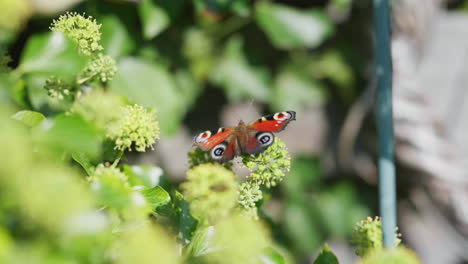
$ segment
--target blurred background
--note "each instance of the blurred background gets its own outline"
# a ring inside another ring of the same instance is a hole
[[[160,165],[174,186],[183,181],[188,167],[187,154],[191,149],[193,136],[204,130],[236,125],[240,119],[248,122],[275,111],[295,110],[298,118],[277,136],[285,141],[293,158],[291,172],[263,206],[262,216],[271,225],[276,241],[299,261],[308,262],[324,242],[328,242],[342,263],[353,263],[356,259],[349,241],[354,223],[366,217],[378,215],[376,152],[376,131],[374,119],[375,85],[373,67],[372,0],[332,0],[260,1],[240,0],[165,0],[0,0],[0,53],[11,55],[13,68],[23,64],[28,107],[51,116],[57,111],[44,88],[44,68],[52,69],[54,47],[40,42],[48,32],[51,21],[68,10],[93,16],[102,27],[102,43],[105,53],[117,60],[118,72],[107,88],[143,106],[157,108],[162,135],[153,152],[130,155],[128,162]],[[416,251],[424,263],[468,263],[468,141],[465,137],[468,126],[468,94],[466,90],[468,58],[468,0],[392,0],[392,44],[394,75],[394,111],[398,190],[398,225],[403,236],[403,243]],[[65,58],[64,67],[78,54]],[[35,54],[43,55],[40,61]]]

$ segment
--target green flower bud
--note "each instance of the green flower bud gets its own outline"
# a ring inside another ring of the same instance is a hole
[[[380,217],[377,216],[373,219],[367,216],[367,219],[359,221],[355,226],[352,234],[351,243],[356,246],[356,255],[363,256],[374,250],[381,250],[383,247],[383,242],[382,223]],[[397,245],[401,240],[397,238],[401,235],[396,234]]]
[[[90,16],[86,18],[83,16],[75,12],[68,12],[64,15],[60,16],[58,20],[54,20],[50,28],[53,32],[61,32],[74,41],[78,44],[79,51],[80,53],[88,56],[95,52],[104,49],[99,43],[101,36],[100,30],[101,24],[98,25],[95,19]]]
[[[95,56],[92,60],[85,68],[78,77],[78,83],[83,84],[81,83],[89,82],[94,80],[98,80],[103,83],[105,83],[111,80],[117,71],[116,63],[114,59],[110,56],[100,53]]]
[[[146,109],[143,107],[136,104],[132,106],[125,106],[120,113],[121,117],[110,130],[109,137],[114,141],[116,146],[115,148],[122,151],[128,150],[132,151],[132,145],[136,151],[143,152],[154,144],[159,137],[159,124],[156,118],[155,111]]]
[[[234,173],[218,164],[203,164],[190,169],[187,173],[187,181],[181,185],[182,190],[185,198],[190,204],[190,210],[192,214],[201,220],[207,220],[208,222],[212,223],[228,215],[235,205],[237,193],[237,182]]]
[[[277,185],[278,182],[282,181],[285,175],[290,169],[290,156],[283,141],[276,137],[273,145],[272,145],[262,153],[255,155],[243,155],[243,164],[251,171],[250,178],[254,181],[260,184],[265,184],[266,187],[270,188]]]
[[[47,79],[46,79],[44,87],[47,91],[48,95],[52,98],[60,100],[62,100],[65,98],[73,98],[76,92],[74,88],[71,84],[60,78],[54,77],[56,76],[52,76]]]
[[[263,198],[263,195],[259,185],[253,181],[246,181],[240,185],[238,192],[238,202],[239,206],[243,213],[252,217],[255,219],[258,219],[256,203]]]
[[[272,245],[271,240],[267,231],[263,224],[259,221],[255,221],[248,217],[240,215],[235,215],[223,221],[222,221],[214,226],[213,244],[212,247],[214,250],[205,256],[207,263],[216,263],[235,264],[239,263],[248,264],[261,263],[260,258],[265,249]]]
[[[104,177],[113,178],[119,181],[124,185],[130,186],[127,181],[128,181],[128,177],[119,169],[115,167],[109,166],[104,166],[103,164],[99,164],[94,171],[93,175],[90,176],[89,180],[90,182],[94,182],[99,179]]]
[[[176,244],[161,227],[144,222],[143,223],[126,228],[117,238],[113,245],[113,258],[112,263],[120,264],[137,263],[141,264],[150,263],[155,263],[174,264],[181,263],[176,251]]]
[[[398,247],[394,249],[382,250],[376,250],[371,252],[364,257],[359,263],[362,264],[420,264],[421,262],[415,253],[409,249],[402,246],[398,246]]]

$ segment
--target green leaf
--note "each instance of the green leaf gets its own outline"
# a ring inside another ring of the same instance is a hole
[[[223,57],[221,58],[219,63],[212,73],[211,79],[214,83],[223,87],[226,92],[229,99],[233,101],[240,101],[244,99],[254,99],[258,102],[266,102],[269,96],[270,91],[266,72],[256,67],[250,66],[242,50],[242,39],[234,37],[226,45]]]
[[[153,188],[146,188],[142,190],[142,193],[146,199],[152,206],[155,209],[161,206],[168,204],[171,200],[169,193],[164,190],[161,186],[157,186]]]
[[[94,170],[95,166],[94,165],[91,161],[87,155],[81,152],[74,152],[76,153],[72,153],[72,158],[83,167],[88,175],[89,176],[93,175]]]
[[[27,90],[25,86],[25,83],[23,79],[18,79],[15,85],[12,85],[11,94],[12,97],[15,102],[22,107],[27,108],[31,107],[30,106],[28,100],[28,94]]]
[[[352,68],[345,60],[342,54],[341,54],[336,50],[332,50],[326,52],[321,55],[319,59],[314,60],[310,60],[310,71],[314,77],[318,79],[322,79],[326,78],[330,80],[338,87],[338,91],[340,95],[346,102],[350,102],[354,99],[356,91],[354,91],[354,87],[355,81]]]
[[[287,49],[299,47],[307,47],[311,48],[320,45],[332,32],[333,27],[331,23],[321,11],[317,10],[301,10],[292,8],[287,6],[266,1],[259,1],[256,7],[256,20],[258,24],[265,32],[275,47],[283,49]]]
[[[176,191],[171,194],[171,203],[161,206],[157,208],[157,212],[161,221],[163,225],[169,225],[174,231],[182,241],[190,241],[193,235],[198,224],[198,221],[190,214],[188,202],[184,200],[183,196],[180,192]]]
[[[181,100],[187,109],[191,108],[195,104],[198,97],[202,91],[203,86],[198,82],[194,78],[188,71],[182,70],[178,70],[174,75],[174,79],[177,84],[179,88],[180,93],[185,96],[181,96]]]
[[[280,72],[275,81],[274,90],[272,94],[272,104],[274,109],[280,111],[287,109],[299,109],[304,107],[302,106],[315,106],[324,104],[326,98],[323,87],[319,83],[312,79],[290,70],[285,70]]]
[[[160,65],[134,58],[123,58],[119,64],[119,70],[109,87],[115,92],[121,95],[126,96],[129,100],[146,107],[151,107],[155,108],[157,112],[162,134],[167,135],[175,133],[181,121],[184,110],[184,106],[180,99],[181,95],[177,89],[176,84],[167,70]]]
[[[105,138],[103,143],[102,146],[102,160],[105,161],[113,162],[117,159],[123,155],[121,151],[116,149],[115,147],[115,143],[114,141],[107,138]]]
[[[158,185],[160,181],[160,177],[162,176],[163,172],[161,168],[156,166],[144,165],[134,165],[130,166],[125,164],[123,167],[125,174],[129,176],[129,180],[132,185],[143,185],[150,188],[154,188]]]
[[[26,110],[25,110],[15,113],[12,117],[12,118],[21,122],[30,127],[34,127],[38,125],[44,120],[46,119],[44,115],[38,112]]]
[[[90,157],[96,157],[100,151],[100,145],[102,136],[95,127],[90,124],[77,115],[59,115],[46,124],[37,127],[37,134],[39,142],[49,151],[55,151],[57,155],[61,155],[64,152],[69,154],[78,153],[82,153]]]
[[[288,175],[288,180],[284,182],[281,186],[289,199],[297,201],[303,199],[308,190],[313,186],[316,188],[320,189],[321,185],[321,173],[318,159],[314,159],[302,157],[296,157],[292,163],[291,169]]]
[[[130,36],[128,30],[122,22],[117,16],[113,15],[108,15],[101,19],[102,23],[101,31],[102,33],[101,43],[104,48],[106,54],[114,58],[117,58],[128,55],[130,52],[134,50],[136,44],[135,43],[134,38]]]
[[[359,196],[364,194],[357,193],[356,189],[349,183],[343,182],[325,190],[316,196],[315,199],[316,204],[320,204],[320,211],[318,215],[322,217],[322,221],[325,225],[327,231],[337,237],[345,237],[351,234],[355,223],[369,215],[370,214],[368,208],[361,204],[360,205]]]
[[[56,33],[47,33],[33,36],[28,40],[19,65],[20,72],[25,73],[33,72],[46,73],[59,76],[73,76],[82,70],[85,66],[88,60],[88,58],[78,54],[77,46],[63,34],[55,32]]]
[[[314,250],[319,247],[321,239],[321,234],[318,224],[317,219],[311,212],[306,202],[292,202],[291,200],[288,204],[284,214],[285,220],[285,226],[286,232],[290,239],[292,240],[294,248],[302,255],[308,255],[310,251]]]
[[[152,39],[164,30],[169,26],[169,18],[164,9],[154,3],[150,0],[142,0],[139,6],[138,11],[142,22],[143,30],[143,34],[146,39]]]
[[[266,264],[284,264],[287,262],[286,261],[282,255],[275,249],[270,247],[269,249],[268,247],[260,257],[260,259],[261,263]]]
[[[339,264],[337,257],[334,254],[330,249],[327,244],[325,244],[322,250],[317,258],[314,262],[314,264]]]
[[[214,237],[216,231],[214,226],[201,226],[197,228],[186,250],[186,254],[188,257],[187,261],[190,263],[199,263],[199,260],[202,260],[204,255],[208,254],[214,251],[219,250],[219,247],[215,244]]]

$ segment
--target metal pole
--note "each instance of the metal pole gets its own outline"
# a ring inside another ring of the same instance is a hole
[[[396,182],[394,161],[393,128],[392,99],[392,67],[390,41],[390,12],[388,0],[373,0],[374,8],[374,28],[376,44],[375,50],[376,54],[377,99],[377,116],[378,134],[379,156],[378,164],[379,168],[379,194],[380,214],[382,218],[383,242],[385,247],[392,248],[396,246],[395,240],[396,224]]]

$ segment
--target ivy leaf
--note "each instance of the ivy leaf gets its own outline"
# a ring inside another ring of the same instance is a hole
[[[118,58],[129,54],[133,50],[135,46],[134,38],[130,36],[128,31],[125,27],[123,23],[117,16],[113,15],[107,15],[102,20],[102,25],[101,29],[102,35],[101,43],[107,55],[109,55],[114,58]]]
[[[47,73],[52,75],[65,76],[73,76],[82,70],[85,66],[88,60],[85,56],[79,56],[77,45],[61,33],[53,32],[55,33],[46,33],[32,36],[26,44],[25,50],[22,55],[19,67],[21,73],[27,73],[32,72],[43,73]]]
[[[161,206],[168,204],[171,200],[169,193],[164,190],[161,186],[157,186],[153,188],[146,188],[142,190],[142,194],[151,205],[154,209],[155,209]]]
[[[180,192],[176,191],[171,194],[171,203],[161,206],[157,207],[157,212],[160,217],[159,218],[163,225],[169,225],[178,235],[183,241],[190,241],[193,235],[198,224],[198,221],[190,214],[189,205]]]
[[[175,133],[181,121],[184,110],[176,84],[169,72],[161,65],[134,58],[123,58],[118,65],[119,70],[110,85],[111,90],[121,95],[126,96],[129,100],[146,107],[152,107],[156,109],[160,123],[161,131],[163,135],[167,135]]]
[[[266,73],[259,68],[251,66],[246,59],[242,49],[242,39],[234,37],[226,45],[223,57],[221,59],[218,66],[214,70],[211,79],[213,82],[223,87],[227,94],[228,98],[232,101],[240,101],[243,99],[254,99],[259,102],[266,102],[269,96],[268,79]]]
[[[94,170],[95,166],[94,165],[85,153],[80,152],[76,152],[72,154],[72,158],[83,167],[88,175],[89,176],[93,175]]]
[[[305,255],[310,253],[310,251],[316,249],[320,244],[322,234],[319,229],[318,225],[318,221],[309,207],[306,201],[291,201],[287,205],[285,213],[285,230],[288,236],[291,240],[294,247],[299,253]]]
[[[334,254],[330,249],[327,244],[325,244],[322,250],[317,258],[314,262],[314,264],[339,264],[337,257]]]
[[[161,168],[155,166],[135,165],[130,166],[125,164],[123,167],[125,174],[129,176],[129,180],[132,185],[143,185],[150,188],[154,188],[158,185],[160,181],[160,177],[162,176],[163,172]]]
[[[275,249],[270,247],[269,249],[268,247],[260,257],[260,259],[261,263],[266,264],[284,264],[287,262],[286,261],[282,255],[276,250]]]
[[[368,209],[360,203],[359,196],[364,194],[358,194],[355,188],[351,184],[341,183],[327,189],[327,191],[323,192],[316,196],[316,204],[320,204],[319,210],[320,210],[319,214],[322,218],[323,223],[325,223],[324,228],[336,236],[346,237],[351,234],[354,224],[361,219],[365,218],[369,213]]]
[[[143,0],[139,5],[138,10],[141,20],[142,20],[143,32],[145,39],[152,39],[160,33],[169,26],[169,16],[164,12],[166,11],[154,3],[150,0]]]
[[[314,106],[323,104],[326,98],[324,88],[316,81],[291,70],[283,70],[276,78],[271,101],[274,109],[280,111],[283,109],[299,109],[304,106]]]
[[[24,110],[16,113],[11,117],[16,120],[17,120],[30,127],[34,127],[38,125],[44,120],[46,119],[44,115],[38,112],[26,110]]]
[[[213,240],[215,232],[215,226],[205,226],[197,229],[192,238],[190,244],[187,249],[188,256],[190,257],[189,262],[192,262],[196,263],[196,259],[216,250],[217,249],[214,241]]]
[[[318,10],[301,10],[292,8],[287,6],[266,1],[259,1],[256,7],[256,20],[258,24],[267,35],[275,47],[282,49],[289,49],[299,47],[307,47],[311,48],[319,45],[331,34],[333,29],[332,25],[323,13]]]
[[[44,122],[36,128],[39,130],[37,132],[38,140],[46,150],[54,152],[58,155],[62,155],[64,152],[69,154],[78,153],[82,153],[90,157],[96,157],[100,151],[100,145],[102,137],[100,133],[95,127],[84,120],[80,116],[74,115],[67,115],[61,114],[48,122]]]

